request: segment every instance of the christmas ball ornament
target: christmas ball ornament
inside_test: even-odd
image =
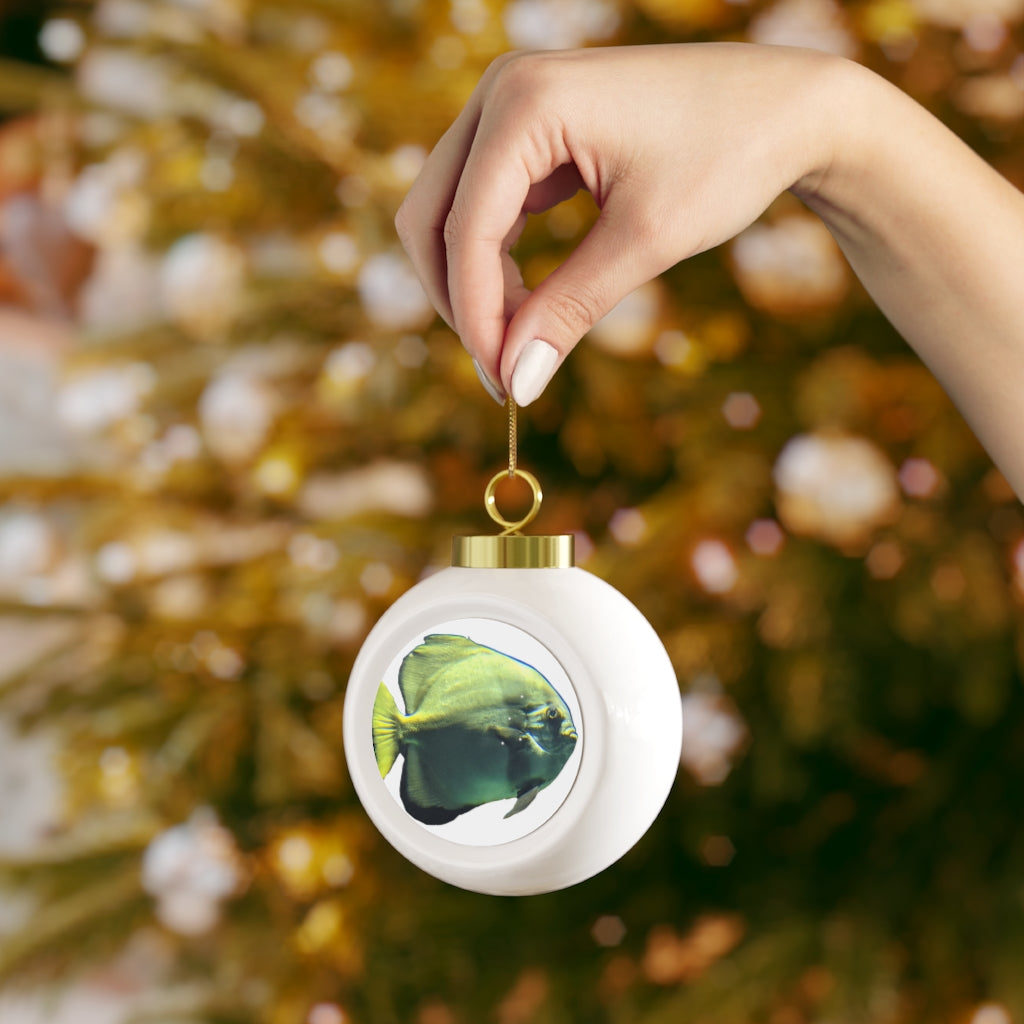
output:
[[[610,585],[573,564],[573,536],[536,536],[519,533],[539,511],[542,490],[534,477],[515,465],[515,407],[510,404],[510,465],[491,480],[484,497],[488,513],[505,529],[497,536],[453,537],[452,565],[424,579],[393,604],[371,630],[353,666],[345,701],[344,736],[350,775],[366,811],[386,839],[416,866],[458,887],[494,895],[527,895],[565,888],[596,874],[623,856],[648,829],[665,801],[679,765],[682,729],[681,701],[672,665],[656,633],[637,608]],[[511,523],[497,511],[495,492],[502,479],[519,476],[535,495],[525,518]]]

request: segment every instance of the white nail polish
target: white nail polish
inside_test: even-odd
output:
[[[500,405],[504,405],[505,401],[505,397],[502,391],[489,377],[483,370],[478,362],[475,358],[472,360],[474,368],[483,387],[493,400]]]
[[[517,405],[526,406],[538,398],[552,378],[559,360],[559,353],[554,347],[540,339],[533,339],[525,347],[519,357],[512,375],[511,386],[512,395]]]

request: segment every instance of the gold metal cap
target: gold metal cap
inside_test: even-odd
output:
[[[477,568],[572,568],[574,564],[574,535],[520,535],[519,530],[533,520],[539,510],[542,499],[540,484],[532,474],[515,466],[514,459],[510,456],[510,470],[495,474],[485,489],[485,507],[490,517],[505,530],[497,536],[455,536],[452,542],[452,565],[456,567]],[[532,506],[524,516],[517,520],[508,520],[498,511],[495,493],[498,484],[503,480],[519,477],[527,483],[533,495]],[[510,437],[514,437],[514,404],[510,401]]]
[[[456,567],[479,568],[572,568],[574,564],[574,536],[570,534],[562,535],[530,535],[507,534],[495,536],[455,536],[452,540],[452,565]]]

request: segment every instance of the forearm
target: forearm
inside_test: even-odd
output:
[[[1024,498],[1024,196],[921,107],[880,78],[850,64],[837,96],[839,106],[832,161],[827,169],[799,183],[793,190],[825,221],[863,284],[889,319],[934,372],[1018,494]]]

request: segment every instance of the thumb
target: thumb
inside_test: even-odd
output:
[[[649,252],[645,253],[636,229],[614,215],[607,206],[575,251],[524,300],[511,319],[506,330],[501,355],[501,379],[518,406],[527,406],[539,397],[564,359],[591,327],[627,294],[663,269],[651,265]]]

